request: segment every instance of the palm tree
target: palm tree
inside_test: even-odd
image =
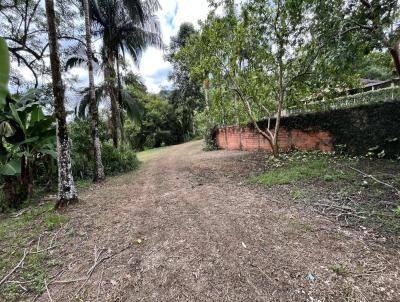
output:
[[[51,68],[54,99],[55,114],[57,121],[57,132],[58,186],[58,198],[56,208],[68,205],[69,203],[77,201],[77,194],[72,174],[71,166],[70,149],[64,102],[65,96],[63,83],[61,75],[60,62],[58,51],[57,32],[56,30],[54,4],[53,0],[45,0],[46,14],[47,18]]]
[[[87,63],[88,67],[89,79],[89,97],[91,121],[91,128],[93,144],[94,152],[95,170],[94,181],[101,181],[105,178],[104,169],[102,162],[101,151],[101,142],[99,137],[98,124],[98,111],[97,102],[95,94],[95,89],[93,67],[93,56],[91,42],[91,23],[89,9],[89,0],[83,0],[83,5],[85,18],[86,40]]]
[[[118,59],[122,56],[124,59],[126,53],[130,54],[137,64],[142,53],[147,46],[163,47],[158,20],[154,14],[160,7],[158,0],[90,0],[92,17],[97,26],[94,34],[101,37],[103,41],[103,48],[102,53],[104,68],[104,77],[108,87],[109,96],[111,100],[111,107],[112,135],[114,147],[117,147],[122,126],[120,114],[121,90],[121,81],[116,81],[119,77],[119,65]]]

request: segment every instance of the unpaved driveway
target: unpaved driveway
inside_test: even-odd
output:
[[[149,155],[139,171],[112,179],[81,194],[83,202],[67,210],[66,215],[70,217],[70,223],[58,240],[60,245],[54,253],[62,269],[55,282],[48,286],[53,301],[345,301],[400,301],[399,251],[369,238],[365,232],[345,229],[286,200],[284,195],[251,185],[246,182],[247,176],[258,164],[247,160],[246,154],[241,152],[203,152],[199,141],[163,149],[160,153]],[[48,293],[44,293],[39,301],[49,301]],[[96,261],[92,275],[86,274]]]

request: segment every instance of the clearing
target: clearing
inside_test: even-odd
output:
[[[3,300],[31,301],[34,297],[37,301],[400,301],[400,275],[398,231],[386,233],[368,221],[361,210],[341,204],[328,204],[327,197],[332,195],[332,186],[340,184],[336,191],[346,195],[346,200],[354,200],[363,193],[341,192],[344,187],[341,181],[349,181],[336,170],[325,173],[324,178],[296,186],[284,184],[298,178],[300,174],[319,178],[318,169],[327,169],[326,163],[318,161],[309,171],[296,163],[289,176],[274,178],[267,174],[258,178],[264,185],[256,183],[257,175],[268,168],[264,167],[265,155],[227,151],[204,152],[200,140],[145,153],[139,156],[145,162],[137,172],[111,178],[101,185],[94,185],[80,192],[81,203],[70,207],[60,214],[49,211],[50,205],[43,204],[43,211],[33,210],[18,217],[7,217],[5,221],[15,221],[12,233],[0,228],[0,253],[4,269],[0,271],[0,278],[16,265],[23,254],[24,247],[29,247],[31,253],[24,267],[18,270],[3,286],[6,290]],[[358,177],[365,188],[367,182],[355,174],[352,181]],[[331,193],[321,194],[324,186]],[[35,284],[41,294],[35,295]]]

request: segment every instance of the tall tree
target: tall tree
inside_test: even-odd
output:
[[[120,109],[118,85],[117,79],[119,71],[116,67],[118,59],[126,53],[130,54],[135,62],[138,62],[141,54],[147,46],[151,46],[162,47],[163,45],[160,34],[160,30],[158,21],[154,14],[160,7],[158,0],[91,0],[92,12],[93,19],[97,24],[99,28],[95,33],[103,39],[103,49],[102,53],[104,68],[104,78],[108,84],[109,94],[111,101],[111,110],[112,132],[113,144],[117,148],[122,127]]]
[[[55,10],[53,0],[45,0],[45,4],[48,29],[48,34],[50,54],[50,62],[51,68],[55,115],[57,120],[57,133],[58,179],[58,198],[56,207],[62,207],[78,200],[77,194],[73,178],[71,166],[70,147],[66,117],[66,112],[64,103],[65,95],[61,72],[60,59],[59,59],[57,35]]]
[[[286,108],[324,88],[337,88],[338,84],[347,79],[347,73],[341,73],[340,66],[332,55],[335,51],[337,33],[323,24],[327,20],[323,15],[319,15],[321,2],[317,0],[252,0],[242,6],[241,13],[237,15],[233,0],[222,1],[225,14],[221,17],[213,11],[201,27],[201,34],[188,44],[179,56],[189,57],[192,75],[200,81],[205,78],[211,82],[210,96],[212,113],[216,112],[220,118],[216,119],[225,124],[239,110],[245,113],[256,130],[269,142],[274,154],[277,155],[279,150],[279,136],[281,117]],[[235,96],[240,100],[241,108],[231,105]],[[259,120],[266,120],[266,127],[261,126]],[[324,31],[319,30],[323,25]],[[219,0],[216,6],[220,5]]]
[[[45,10],[42,0],[28,0],[24,1],[6,0],[0,0],[0,36],[4,38],[8,44],[13,66],[18,65],[19,68],[12,68],[10,82],[17,90],[32,86],[37,87],[45,85],[50,78],[50,70],[45,61],[48,49],[47,32]],[[78,45],[83,45],[84,43],[79,37],[82,31],[80,27],[80,23],[75,21],[78,14],[76,7],[77,0],[71,0],[69,1],[59,1],[61,8],[57,16],[58,22],[63,25],[58,32],[58,39],[68,40],[68,43],[64,43],[64,50],[71,50],[72,53]]]
[[[195,110],[202,110],[204,106],[203,98],[201,92],[201,86],[202,85],[190,78],[190,70],[186,58],[177,56],[178,51],[187,45],[190,39],[190,37],[196,33],[194,26],[190,23],[182,23],[176,36],[172,37],[166,58],[171,63],[173,67],[169,77],[174,83],[174,90],[170,98],[171,101],[175,107],[181,111],[182,132],[185,132],[186,136],[190,137],[194,135],[196,131],[194,117]]]
[[[338,32],[344,36],[351,35],[350,40],[359,40],[361,44],[367,52],[376,49],[382,49],[387,50],[391,57],[398,76],[400,76],[400,2],[397,0],[336,0],[334,1],[329,1],[328,8],[332,15],[336,15],[340,20]]]
[[[91,129],[93,145],[94,153],[95,166],[94,181],[101,181],[105,178],[104,169],[102,162],[101,151],[101,142],[99,137],[98,122],[98,107],[95,92],[95,88],[93,68],[93,58],[91,38],[91,22],[89,8],[89,0],[83,0],[83,5],[85,18],[86,40],[87,63],[88,67],[89,79],[89,104],[90,102],[89,110],[91,117]]]

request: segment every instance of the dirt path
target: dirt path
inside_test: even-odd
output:
[[[400,301],[399,251],[369,239],[368,235],[361,231],[342,229],[336,224],[285,201],[285,197],[245,183],[253,163],[246,161],[246,154],[241,152],[201,152],[201,141],[167,148],[147,157],[145,163],[138,172],[114,178],[99,186],[85,192],[80,205],[68,209],[66,213],[70,218],[68,228],[61,237],[55,255],[63,270],[49,289],[53,301],[342,301]],[[95,254],[99,255],[98,263],[86,283],[87,273],[95,261]],[[44,293],[39,301],[49,301],[48,293]]]

